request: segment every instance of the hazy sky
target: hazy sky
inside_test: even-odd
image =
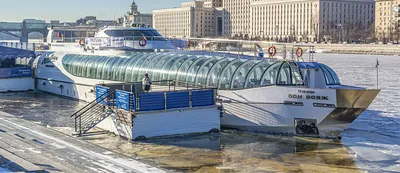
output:
[[[90,15],[97,16],[99,19],[110,20],[114,19],[114,12],[116,18],[121,16],[128,11],[129,11],[132,0],[0,0],[0,21],[21,21],[28,18],[38,19],[42,19],[47,21],[51,20],[74,21],[82,17]],[[179,6],[181,2],[186,2],[192,0],[134,0],[139,7],[139,12],[144,13],[150,12],[154,9],[159,9]]]

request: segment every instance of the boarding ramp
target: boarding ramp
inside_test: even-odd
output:
[[[216,90],[211,88],[204,88],[182,87],[176,87],[175,81],[162,81],[153,86],[152,92],[143,92],[137,84],[133,83],[96,85],[96,99],[80,110],[71,116],[75,119],[75,136],[81,136],[88,133],[88,131],[95,127],[110,131],[128,139],[142,139],[152,137],[193,133],[215,132],[220,130],[220,117],[221,113],[215,102]]]

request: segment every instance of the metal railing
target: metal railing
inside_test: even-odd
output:
[[[186,50],[198,51],[202,51],[209,52],[211,56],[213,52],[214,53],[219,53],[223,56],[228,56],[233,54],[240,58],[251,58],[255,59],[270,58],[274,58],[278,57],[286,60],[301,61],[307,60],[311,62],[314,61],[315,46],[311,44],[288,44],[272,42],[261,41],[241,40],[219,39],[199,38],[184,38],[188,40],[188,47]],[[264,57],[260,57],[259,53],[263,53]],[[277,52],[272,52],[275,51],[272,48],[273,46]],[[269,55],[274,54],[274,57]]]
[[[75,121],[75,135],[81,136],[84,132],[85,133],[99,123],[110,115],[108,111],[114,108],[115,104],[115,93],[116,92],[112,91],[104,94],[98,97],[94,100],[76,112],[71,116],[71,118],[73,117]]]

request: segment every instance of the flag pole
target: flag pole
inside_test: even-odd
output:
[[[376,76],[377,80],[377,82],[376,80],[377,84],[377,89],[379,89],[379,60],[377,57],[376,68],[376,72],[377,78]]]

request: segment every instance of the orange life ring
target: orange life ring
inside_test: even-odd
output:
[[[79,45],[83,46],[84,44],[84,40],[82,39],[80,40],[79,41]]]
[[[270,48],[269,46],[268,53],[271,58],[272,57],[276,55],[276,47],[275,46],[271,46]]]
[[[140,38],[138,42],[141,47],[142,47],[146,46],[147,42],[147,40],[146,39],[142,37],[143,38]]]
[[[299,48],[296,49],[296,55],[298,58],[302,57],[303,53],[303,49],[299,47]]]

